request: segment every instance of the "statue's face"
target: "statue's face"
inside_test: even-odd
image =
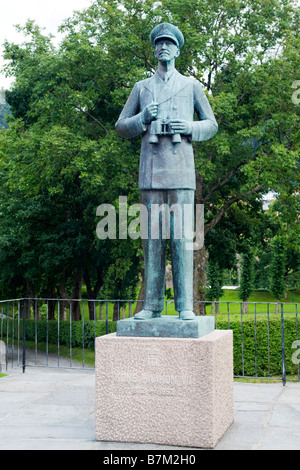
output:
[[[157,41],[155,47],[154,54],[157,59],[162,62],[169,62],[178,57],[180,52],[179,49],[175,43],[171,40],[166,38],[162,38]]]

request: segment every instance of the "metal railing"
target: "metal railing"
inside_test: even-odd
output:
[[[97,336],[116,331],[116,321],[133,316],[138,301],[134,300],[36,299],[24,298],[0,301],[0,372],[4,373],[10,369],[22,368],[24,373],[27,367],[53,367],[94,369],[94,343]],[[300,344],[298,322],[299,303],[236,302],[195,302],[195,311],[202,315],[214,315],[216,329],[232,329],[234,338],[234,378],[261,378],[269,380],[281,380],[284,385],[288,380],[300,381]],[[176,314],[173,300],[166,300],[163,315]]]

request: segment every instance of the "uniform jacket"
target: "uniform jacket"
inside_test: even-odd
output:
[[[121,137],[132,138],[142,134],[142,141],[140,158],[139,189],[195,189],[195,176],[194,157],[192,141],[207,141],[216,134],[218,126],[207,98],[199,82],[193,78],[185,77],[175,70],[166,85],[157,71],[151,78],[137,82],[132,91],[116,124],[116,132]],[[149,143],[150,129],[150,124],[143,124],[141,114],[144,108],[153,101],[158,101],[158,118],[183,119],[192,123],[192,132],[190,136],[182,135],[180,143],[173,144],[171,136],[159,136],[158,143]],[[195,111],[199,120],[194,122]]]

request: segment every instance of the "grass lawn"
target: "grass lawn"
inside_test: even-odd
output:
[[[261,290],[254,290],[249,298],[249,302],[276,302],[276,300],[270,292]],[[279,299],[280,302],[285,303],[300,303],[300,289],[294,289],[287,292],[287,297]],[[239,290],[224,290],[224,295],[220,299],[220,301],[233,302],[242,302],[239,298]]]
[[[269,305],[269,313],[275,313],[275,303],[276,301],[270,292],[261,290],[254,290],[249,299],[249,313],[255,313],[255,301],[256,303],[256,313],[267,313],[267,305],[263,303],[274,303]],[[219,300],[219,310],[221,314],[241,314],[241,301],[239,298],[239,290],[224,289],[223,295]],[[279,299],[280,302],[285,303],[284,310],[285,313],[296,313],[296,308],[295,303],[300,303],[300,289],[289,290],[286,298]],[[112,320],[114,304],[112,302],[96,301],[96,320],[104,319]],[[128,303],[119,301],[119,315],[120,319],[129,317],[130,313],[133,315],[136,307],[136,302],[132,302]],[[163,314],[173,315],[177,314],[173,300],[169,300],[165,299]],[[81,303],[81,311],[84,310],[84,321],[89,320],[88,301],[83,299]],[[46,303],[41,308],[42,314],[42,318],[46,320]],[[211,304],[206,304],[206,314],[212,314]],[[12,315],[12,306],[8,304],[8,314]],[[69,310],[67,313],[67,320],[69,320]],[[56,306],[56,318],[57,316],[57,304]],[[35,317],[32,312],[32,319]]]
[[[276,300],[269,291],[254,290],[249,299],[249,313],[254,313],[255,309],[254,303],[257,302],[256,309],[256,313],[267,313],[267,305],[263,304],[269,302],[275,305],[269,305],[269,312],[274,314]],[[240,314],[241,310],[241,301],[239,298],[239,294],[238,290],[228,290],[226,289],[223,296],[219,300],[220,313],[228,314],[228,309],[230,314]],[[279,299],[280,302],[289,304],[284,307],[284,312],[289,313],[295,313],[295,303],[300,303],[300,289],[288,291],[286,298]],[[168,314],[172,315],[176,314],[174,302],[171,300],[165,300],[163,315]],[[113,311],[113,303],[107,303],[107,315],[108,319],[112,319]],[[106,306],[104,302],[102,309],[102,318],[106,319]],[[129,317],[129,305],[128,302],[125,306],[125,316]],[[85,319],[88,319],[88,308],[87,301],[84,309],[85,313]],[[133,314],[137,303],[131,303],[131,313]],[[211,307],[209,304],[206,308],[206,313],[211,314]],[[99,305],[96,308],[96,312],[97,320],[99,317]],[[122,302],[120,302],[120,318],[122,318]],[[228,308],[227,302],[236,302],[236,304],[232,303]]]

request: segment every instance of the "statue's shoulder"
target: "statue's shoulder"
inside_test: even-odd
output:
[[[150,77],[136,82],[135,85],[136,89],[141,90],[144,88],[148,88],[154,80],[154,75]]]
[[[187,84],[189,84],[193,86],[194,86],[197,80],[194,78],[189,76],[183,75],[178,72],[177,73],[177,74],[180,80],[181,81]]]
[[[184,75],[179,72],[176,69],[176,73],[177,77],[181,78],[179,79],[185,81],[190,82],[194,79],[189,76]]]

